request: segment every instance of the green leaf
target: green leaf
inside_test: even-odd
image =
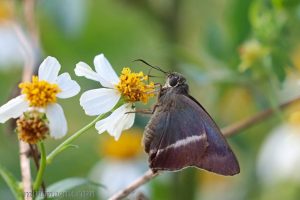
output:
[[[21,200],[23,199],[23,194],[22,190],[19,185],[19,183],[15,177],[7,170],[1,165],[0,166],[0,175],[4,180],[7,184],[13,194],[16,199]]]
[[[286,68],[292,66],[291,61],[284,51],[284,49],[282,50],[277,50],[275,49],[272,54],[271,56],[272,60],[272,64],[274,72],[276,75],[278,80],[282,83],[284,80],[286,76]]]
[[[55,183],[51,185],[47,188],[47,193],[50,194],[60,194],[58,193],[69,191],[77,187],[87,185],[94,185],[103,187],[103,185],[96,183],[92,182],[89,180],[85,178],[75,177],[71,178],[68,178]],[[39,196],[37,196],[35,200],[41,200],[45,198],[41,195]],[[51,197],[52,196],[48,197],[51,198]]]
[[[294,9],[298,7],[296,6],[300,3],[299,2],[298,0],[272,0],[272,2],[273,6],[279,9],[286,8]]]

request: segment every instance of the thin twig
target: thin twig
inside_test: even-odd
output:
[[[35,12],[36,14],[35,10],[36,0],[24,0],[24,15],[27,28],[27,29],[32,40],[32,42],[35,48],[39,48],[40,41],[39,40],[39,33],[38,24],[36,23]]]
[[[228,126],[221,129],[221,131],[225,137],[229,137],[238,133],[256,124],[273,115],[275,111],[275,110],[271,108],[269,109],[268,109],[258,113],[257,114],[246,119],[240,121],[234,124]],[[298,97],[294,99],[280,105],[277,108],[281,110],[284,109],[292,104],[297,102],[300,101],[300,97]]]
[[[274,114],[275,110],[273,109],[268,109],[258,113],[255,115],[244,120],[242,120],[234,124],[228,126],[221,129],[222,132],[225,137],[229,137],[238,133],[256,124],[261,122]],[[114,194],[113,196],[108,199],[111,200],[118,200],[122,199],[126,197],[131,193],[144,184],[148,182],[158,175],[157,171],[155,174],[150,168],[143,176],[142,176],[136,180],[124,189]],[[294,99],[280,105],[279,105],[278,109],[283,109],[289,106],[294,103],[300,101],[300,97]]]
[[[153,172],[150,168],[144,175],[137,179],[132,183],[124,189],[115,194],[111,197],[110,196],[109,200],[118,200],[122,199],[126,197],[136,189],[142,185],[146,183],[151,180],[159,174],[157,172]]]
[[[25,195],[27,194],[31,194],[32,190],[30,165],[30,161],[28,156],[28,152],[30,151],[29,145],[20,140],[19,142],[20,154],[20,164],[21,168],[22,182],[24,194],[24,199],[27,200],[32,200],[32,195]],[[34,40],[34,38],[37,38],[37,29],[35,25],[35,20],[34,16],[35,0],[24,0],[24,14],[26,21],[27,28],[29,31],[35,46],[37,46],[38,40]],[[24,82],[30,81],[33,71],[33,67],[34,63],[31,61],[36,59],[32,57],[31,53],[28,53],[24,63],[23,77],[22,80]],[[28,45],[27,41],[28,42],[23,35],[19,30],[18,27],[15,27],[16,32],[19,39],[20,39],[21,43],[23,46],[25,51],[29,49],[27,47]]]
[[[24,195],[25,200],[32,200],[32,195],[27,195],[30,194],[31,194],[32,190],[31,177],[30,164],[30,160],[28,154],[30,151],[29,145],[26,143],[20,140],[19,139],[20,163],[22,179],[22,183]],[[32,68],[27,66],[26,63],[24,66],[22,82],[30,81],[32,72]]]
[[[32,200],[32,199],[31,195],[25,195],[27,194],[31,194],[32,190],[31,180],[30,161],[28,157],[29,147],[30,146],[26,143],[20,140],[19,142],[20,154],[20,163],[22,179],[22,183],[24,195],[25,200]]]

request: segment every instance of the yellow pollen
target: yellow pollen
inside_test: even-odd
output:
[[[140,101],[146,104],[149,98],[154,96],[154,84],[155,83],[151,82],[147,84],[145,83],[148,79],[148,76],[144,75],[143,72],[135,73],[133,71],[132,73],[130,69],[126,67],[127,68],[123,68],[120,78],[120,82],[116,85],[116,87],[120,92],[125,100],[125,101],[130,102],[135,102]]]
[[[29,102],[31,107],[44,107],[51,103],[55,103],[56,101],[56,96],[61,90],[58,86],[57,84],[53,84],[43,80],[39,80],[37,76],[33,76],[32,78],[32,82],[27,82],[19,84],[19,88],[22,90],[21,93],[26,95],[26,98]]]

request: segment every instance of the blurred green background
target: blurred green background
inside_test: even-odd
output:
[[[191,88],[190,93],[209,111],[220,127],[224,127],[254,114],[266,108],[275,107],[279,104],[300,95],[299,75],[300,63],[300,0],[228,0],[224,1],[182,0],[97,0],[37,0],[35,14],[40,40],[39,47],[32,47],[36,55],[40,55],[38,63],[45,57],[49,55],[56,57],[62,65],[62,70],[70,73],[73,78],[79,82],[83,91],[99,87],[98,83],[74,76],[74,69],[77,62],[83,61],[93,66],[93,58],[103,52],[119,74],[122,68],[129,65],[133,70],[147,73],[148,67],[131,61],[140,58],[166,69],[180,72],[186,77]],[[242,173],[233,177],[223,177],[197,169],[186,169],[180,172],[163,174],[150,183],[143,192],[149,199],[231,199],[267,200],[272,199],[300,199],[300,176],[299,172],[300,162],[300,104],[295,104],[285,112],[278,112],[271,118],[228,139],[240,163]],[[68,150],[56,158],[52,164],[48,166],[44,178],[46,186],[69,177],[87,177],[106,186],[106,188],[89,187],[97,196],[88,199],[106,199],[106,193],[114,181],[102,183],[103,174],[115,173],[121,180],[133,178],[128,176],[124,163],[134,163],[128,170],[136,169],[138,176],[147,170],[147,156],[129,139],[121,139],[120,143],[113,143],[106,133],[99,135],[93,128],[75,142],[80,148]],[[18,24],[26,37],[30,38],[30,30],[24,18],[23,6],[24,0],[0,0],[0,86],[0,105],[6,103],[22,76],[23,59],[18,47],[11,24]],[[19,157],[17,137],[8,124],[0,125],[0,163],[20,179]],[[67,137],[94,119],[85,115],[79,104],[79,94],[74,98],[59,102],[63,105],[70,129]],[[282,138],[275,142],[265,151],[265,145],[278,128],[282,131],[282,137],[291,137],[297,142],[293,151],[288,151],[289,141]],[[138,116],[134,128],[124,135],[136,134],[132,141],[139,140],[148,117]],[[13,199],[7,185],[0,178],[0,199]],[[45,142],[48,153],[64,140],[49,139]],[[153,81],[163,83],[164,79],[156,79]],[[266,157],[271,159],[260,159],[262,154]],[[32,164],[33,176],[36,168]],[[135,199],[136,193],[128,199]],[[277,151],[286,156],[278,156]],[[83,188],[74,188],[79,191]]]

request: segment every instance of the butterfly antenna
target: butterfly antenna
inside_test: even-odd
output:
[[[133,61],[139,61],[154,69],[155,69],[165,74],[167,74],[169,73],[163,70],[159,67],[158,66],[154,66],[150,64],[144,60],[140,59],[137,59]]]
[[[148,77],[153,78],[166,78],[162,76],[160,76],[150,75],[149,73]]]

